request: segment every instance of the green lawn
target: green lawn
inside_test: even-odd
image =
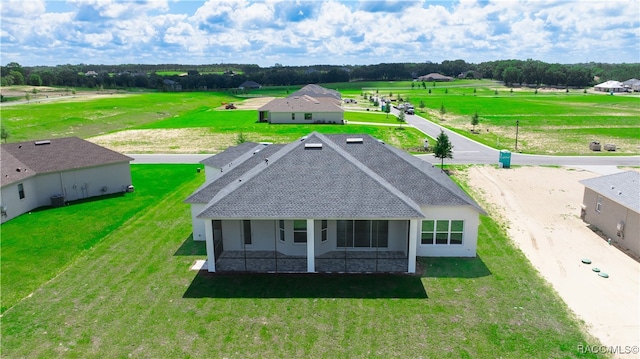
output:
[[[136,188],[135,192],[76,201],[65,207],[36,210],[18,217],[2,225],[2,237],[0,242],[2,247],[1,276],[2,288],[1,299],[3,312],[67,268],[84,252],[90,249],[111,233],[138,216],[143,209],[156,204],[159,198],[165,196],[176,188],[180,188],[191,183],[196,177],[195,165],[132,165],[132,180]],[[71,227],[75,236],[70,232]]]
[[[220,106],[222,102],[232,102],[238,99],[227,94],[211,92],[196,92],[192,93],[141,93],[121,94],[95,99],[77,99],[2,107],[2,126],[6,128],[10,135],[9,142],[15,142],[56,137],[75,136],[84,138],[127,129],[173,117],[203,106],[214,108]]]
[[[204,245],[190,240],[191,227],[189,207],[181,201],[203,180],[188,166],[142,166],[137,166],[136,195],[142,196],[146,187],[154,196],[126,222],[110,225],[114,229],[93,242],[89,249],[74,250],[79,256],[52,280],[40,285],[33,295],[17,303],[2,315],[2,349],[3,357],[251,357],[428,357],[447,358],[510,357],[596,357],[578,353],[578,345],[598,344],[582,332],[583,324],[570,315],[565,305],[506,237],[503,229],[487,217],[482,217],[477,259],[419,259],[422,275],[199,275],[187,269],[195,259],[205,258]],[[28,246],[14,241],[12,246],[5,241],[5,223],[3,227],[2,260],[4,267],[7,251],[16,246],[28,248],[14,255],[17,262],[34,262]],[[64,217],[55,222],[56,211],[42,211],[39,220],[60,227],[84,226]],[[87,208],[106,218],[111,211],[105,203],[98,208]],[[144,171],[151,174],[145,180],[139,176]],[[3,266],[3,296],[6,271]],[[94,203],[77,204],[90,207]]]

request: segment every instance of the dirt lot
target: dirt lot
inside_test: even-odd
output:
[[[214,153],[219,152],[235,144],[235,135],[231,134],[217,134],[211,133],[207,128],[188,128],[184,129],[160,129],[138,130],[128,130],[90,138],[88,140],[97,144],[122,153]]]
[[[639,345],[640,321],[640,263],[614,246],[609,245],[605,240],[591,230],[579,217],[584,187],[577,181],[601,175],[584,170],[563,168],[529,167],[506,169],[498,169],[488,166],[474,166],[468,170],[469,182],[484,201],[483,205],[492,217],[504,222],[507,226],[509,236],[569,306],[585,324],[587,331],[607,346]],[[596,266],[611,276],[607,279],[599,277],[591,268]],[[593,260],[591,266],[581,263],[582,258]],[[622,357],[629,358],[638,356],[628,355]]]

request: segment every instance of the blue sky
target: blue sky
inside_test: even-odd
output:
[[[334,64],[339,65],[399,62],[418,62],[462,59],[471,63],[507,59],[534,59],[552,63],[605,62],[609,63],[640,62],[640,0],[552,0],[366,1],[336,1],[222,0],[200,1],[150,0],[123,1],[111,0],[78,0],[56,1],[28,0],[0,0],[0,63],[17,62],[24,66],[69,64],[177,63],[188,64],[237,63],[257,64],[261,66]]]

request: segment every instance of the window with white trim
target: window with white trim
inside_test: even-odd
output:
[[[464,220],[422,220],[421,237],[421,244],[426,245],[432,244],[449,245],[461,245],[463,241],[464,229]]]
[[[326,220],[322,220],[321,223],[321,242],[326,242],[328,239],[327,233],[328,225],[328,221]]]
[[[307,120],[312,120],[312,113],[305,113],[304,115],[304,119]]]
[[[599,213],[601,212],[602,206],[602,201],[603,197],[599,195],[598,194],[595,207],[595,211]]]
[[[281,242],[285,242],[285,221],[283,220],[279,220],[279,239]]]
[[[388,247],[388,221],[384,220],[337,220],[337,247],[344,248],[384,248]]]
[[[18,189],[19,199],[24,199],[25,197],[24,187],[22,183],[21,183],[17,185]]]
[[[294,234],[294,243],[306,243],[307,241],[307,224],[306,220],[294,220],[293,222],[294,226],[293,230]]]

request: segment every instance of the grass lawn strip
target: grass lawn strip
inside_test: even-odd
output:
[[[148,166],[132,165],[132,178],[137,191],[123,195],[115,195],[76,201],[65,207],[31,211],[2,224],[2,259],[1,263],[2,297],[2,312],[3,312],[53,278],[74,262],[80,254],[88,250],[110,233],[140,215],[143,209],[155,203],[157,199],[169,193],[176,187],[195,174],[195,165],[154,165]]]
[[[563,303],[506,237],[503,229],[486,216],[481,222],[478,257],[474,259],[425,258],[418,261],[425,275],[377,276],[197,275],[187,269],[194,260],[204,258],[203,245],[190,240],[190,210],[181,200],[200,183],[194,177],[143,210],[141,214],[98,243],[58,277],[44,285],[30,297],[17,304],[2,317],[2,349],[5,357],[201,357],[206,356],[243,357],[451,357],[597,357],[577,352],[578,344],[592,343]]]

